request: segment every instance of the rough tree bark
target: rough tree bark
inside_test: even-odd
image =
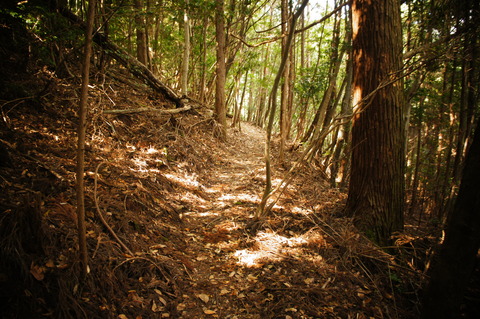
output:
[[[216,114],[216,119],[220,125],[220,131],[218,132],[218,136],[221,140],[225,140],[227,136],[226,127],[226,116],[225,93],[226,72],[225,51],[226,40],[225,36],[224,9],[224,0],[216,0],[216,11],[215,16],[216,22],[217,60],[216,71],[217,75],[216,80],[215,108]]]
[[[353,47],[354,69],[353,89],[354,99],[354,113],[352,131],[352,155],[351,176],[346,211],[347,215],[354,217],[356,225],[370,238],[381,245],[388,245],[392,232],[403,229],[403,222],[405,183],[404,179],[405,163],[405,142],[403,88],[400,71],[402,67],[402,39],[399,0],[382,1],[354,0],[352,4],[353,22]]]

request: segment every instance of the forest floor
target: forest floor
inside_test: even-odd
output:
[[[393,318],[408,316],[409,310],[396,309],[394,285],[388,286],[368,270],[361,271],[363,251],[352,251],[358,249],[378,250],[366,241],[362,246],[360,237],[344,218],[334,217],[341,209],[345,195],[328,187],[317,172],[299,177],[292,186],[288,188],[259,231],[250,231],[250,225],[264,187],[264,131],[248,123],[241,123],[242,130],[230,129],[228,142],[216,149],[219,161],[203,175],[201,187],[206,199],[190,203],[194,210],[183,214],[188,245],[184,251],[188,260],[189,280],[182,291],[182,301],[176,306],[182,317],[195,318],[212,316],[222,318]],[[274,167],[274,187],[285,173],[285,168],[277,163]],[[369,253],[365,257],[388,262],[388,257],[382,253],[374,254]]]
[[[5,318],[23,318],[35,313],[38,317],[79,318],[407,318],[415,315],[417,274],[371,243],[355,230],[348,219],[341,216],[345,194],[328,186],[319,170],[310,166],[302,167],[260,227],[250,227],[265,184],[263,155],[265,131],[248,123],[241,123],[241,130],[230,127],[227,142],[223,143],[213,137],[214,123],[204,109],[174,116],[149,114],[116,115],[102,114],[103,110],[115,107],[146,105],[153,107],[163,104],[145,88],[113,82],[104,87],[94,85],[90,97],[93,101],[88,130],[86,177],[87,238],[90,257],[90,273],[83,284],[78,275],[74,176],[75,162],[75,107],[71,82],[52,78],[52,96],[38,105],[27,99],[5,114],[1,140],[8,156],[1,167],[5,214],[1,218],[1,230],[16,229],[3,237],[4,256],[11,260],[2,273],[2,280],[9,289],[5,297],[12,307],[3,309]],[[273,184],[278,184],[290,165],[278,163],[274,155]],[[130,250],[126,252],[98,218],[104,216],[112,230]],[[293,163],[298,154],[289,153],[286,163]],[[15,286],[18,279],[25,284]]]
[[[265,185],[263,154],[265,131],[248,123],[241,123],[241,129],[230,127],[227,142],[220,142],[212,135],[216,125],[208,108],[199,107],[184,113],[169,115],[152,112],[123,115],[105,114],[109,109],[172,108],[172,104],[136,80],[124,69],[111,66],[106,77],[93,68],[87,131],[85,180],[89,274],[82,280],[79,267],[75,185],[77,105],[80,80],[78,63],[66,64],[56,70],[42,65],[19,48],[3,47],[8,56],[0,66],[1,101],[0,150],[0,300],[4,301],[0,314],[2,318],[363,318],[415,318],[418,313],[418,292],[424,278],[423,267],[431,242],[413,226],[397,239],[393,255],[375,246],[353,227],[350,220],[341,214],[346,194],[329,186],[322,171],[313,165],[299,166],[292,182],[262,223],[252,227],[253,217]],[[279,163],[275,140],[273,146],[273,182],[276,186],[299,157],[298,152],[287,152],[285,163]],[[19,43],[31,41],[21,33]]]

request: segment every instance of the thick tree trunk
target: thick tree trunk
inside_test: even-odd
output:
[[[475,264],[477,253],[480,247],[480,182],[480,127],[477,123],[474,139],[467,156],[458,196],[447,226],[445,240],[439,253],[438,260],[432,267],[430,275],[430,281],[424,292],[422,318],[450,319],[459,317],[460,311],[460,306]]]
[[[356,225],[369,237],[381,245],[389,245],[391,233],[403,229],[404,196],[405,144],[403,89],[400,71],[402,67],[402,40],[399,0],[378,1],[354,0],[352,5],[353,19],[353,46],[354,68],[353,90],[354,94],[354,114],[352,132],[352,154],[351,177],[346,210],[347,215],[354,217]]]

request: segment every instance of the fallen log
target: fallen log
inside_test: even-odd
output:
[[[147,112],[153,112],[163,114],[175,114],[183,112],[185,112],[192,109],[191,105],[187,105],[185,106],[180,108],[172,109],[162,109],[148,108],[126,109],[122,109],[104,110],[103,113],[106,114],[131,114]]]
[[[177,108],[181,108],[184,107],[184,103],[181,98],[170,88],[159,80],[145,65],[140,62],[133,56],[112,42],[103,34],[97,31],[94,35],[93,39],[95,43],[103,48],[105,52],[116,60],[131,72],[133,75],[142,80],[153,89],[158,92],[159,92],[175,103]],[[67,8],[59,7],[58,10],[61,14],[75,24],[77,24],[80,28],[85,29],[86,25],[84,21]]]

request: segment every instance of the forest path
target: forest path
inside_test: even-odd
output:
[[[254,212],[263,190],[264,172],[264,130],[247,123],[242,123],[241,132],[237,129],[229,129],[228,140],[214,156],[218,161],[213,170],[206,172],[202,179],[202,191],[209,199],[203,198],[191,203],[194,209],[184,214],[183,219],[186,225],[188,245],[184,252],[189,261],[185,264],[191,280],[183,290],[182,301],[176,308],[183,318],[199,318],[210,316],[221,318],[260,318],[260,314],[254,303],[250,301],[251,293],[246,293],[254,282],[255,276],[239,263],[238,252],[249,240],[249,236],[243,229],[244,224]]]
[[[188,209],[182,215],[182,251],[174,253],[175,259],[182,262],[187,275],[176,281],[176,300],[174,313],[176,318],[303,318],[388,318],[378,305],[384,302],[391,303],[391,299],[385,299],[381,293],[373,293],[378,285],[369,283],[367,278],[358,270],[353,271],[345,267],[344,255],[349,250],[337,248],[359,245],[361,237],[354,233],[346,220],[340,219],[336,221],[331,218],[343,197],[336,191],[329,189],[315,171],[305,167],[285,191],[274,208],[256,231],[251,231],[252,218],[260,201],[265,186],[264,149],[264,131],[247,123],[242,123],[242,131],[230,129],[228,142],[211,147],[213,164],[205,171],[200,171],[193,182],[197,187],[196,195],[184,194],[176,200],[183,202]],[[272,182],[274,187],[286,172],[276,162],[272,167]]]

